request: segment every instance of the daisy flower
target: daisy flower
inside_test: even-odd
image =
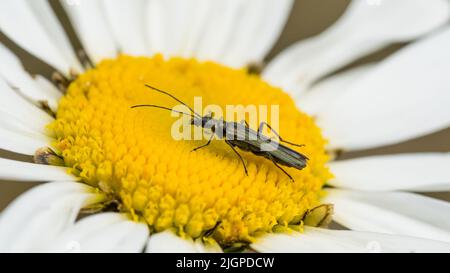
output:
[[[52,82],[26,72],[18,58],[4,46],[0,46],[0,149],[34,157],[34,163],[0,158],[0,179],[16,181],[46,181],[18,197],[0,214],[0,250],[8,252],[91,251],[126,252],[214,252],[247,250],[261,252],[401,252],[450,251],[450,204],[412,192],[445,191],[450,190],[450,153],[432,153],[389,155],[334,161],[337,151],[353,151],[401,142],[447,128],[450,124],[450,51],[449,2],[445,0],[352,1],[340,19],[321,34],[293,45],[274,58],[259,75],[250,72],[249,64],[261,64],[282,30],[293,4],[291,0],[213,0],[85,1],[3,0],[0,4],[0,30],[15,44],[51,66],[55,70]],[[191,153],[192,149],[204,141],[175,141],[170,133],[174,119],[169,113],[146,109],[130,109],[131,105],[149,102],[170,107],[174,102],[144,87],[145,83],[158,86],[190,104],[195,96],[201,96],[206,104],[227,105],[280,105],[280,133],[284,138],[306,146],[294,148],[311,158],[303,171],[289,169],[293,182],[268,160],[246,152],[241,152],[248,167],[248,177],[244,172],[240,161],[222,141],[213,141],[210,147]],[[365,55],[398,42],[412,42],[383,61],[325,77]],[[75,50],[66,34],[72,28],[83,48]],[[331,218],[349,230],[326,229]],[[53,11],[62,6],[66,13],[57,17]],[[63,28],[59,21],[71,22]]]

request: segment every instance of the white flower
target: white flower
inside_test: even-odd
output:
[[[330,149],[356,150],[396,143],[446,128],[450,125],[450,53],[449,2],[444,0],[422,0],[372,1],[354,0],[340,20],[320,35],[293,45],[273,60],[262,74],[265,79],[289,92],[301,108],[317,117],[317,122],[330,142]],[[304,233],[267,234],[249,246],[254,250],[272,252],[369,252],[373,251],[396,252],[450,252],[450,203],[407,192],[450,191],[450,153],[426,153],[380,156],[333,162],[329,166],[335,177],[323,202],[335,204],[335,221],[352,230],[332,230],[306,227]],[[255,0],[213,1],[209,0],[173,1],[79,1],[62,2],[90,58],[95,62],[117,55],[117,48],[128,54],[145,55],[161,53],[167,56],[180,56],[214,60],[234,68],[261,62],[279,36],[293,2],[289,0]],[[169,231],[151,234],[146,224],[131,221],[127,215],[114,212],[103,212],[77,220],[81,208],[94,206],[105,200],[105,196],[92,187],[76,182],[77,178],[66,173],[66,168],[0,159],[0,180],[51,182],[32,189],[13,201],[0,217],[0,251],[72,251],[157,252],[174,251],[185,252],[222,251],[217,244],[206,245],[199,240],[182,239]],[[43,129],[53,118],[35,106],[41,101],[47,101],[51,109],[56,109],[61,94],[50,84],[41,78],[33,78],[25,72],[17,58],[0,45],[0,149],[32,156],[38,148],[49,145],[52,140]],[[65,74],[83,70],[47,1],[3,0],[0,4],[0,29],[17,44]],[[324,76],[359,58],[395,42],[407,42],[417,40],[381,62],[340,73],[314,84]],[[21,95],[16,94],[12,87],[20,89]]]

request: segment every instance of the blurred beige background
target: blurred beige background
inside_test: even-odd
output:
[[[322,31],[335,21],[342,13],[350,0],[296,0],[294,7],[285,29],[280,39],[267,58],[268,61],[275,56],[280,51],[296,41],[312,36]],[[343,154],[340,159],[350,158],[367,155],[411,152],[426,152],[435,151],[450,152],[450,128],[428,136],[398,144],[380,148]],[[0,211],[18,195],[27,189],[38,183],[0,181]],[[347,67],[366,62],[375,61],[389,55],[404,45],[393,45],[387,49],[369,56]],[[48,71],[39,63],[29,58],[25,54],[21,54],[27,68],[30,72],[39,71],[47,71],[43,73],[48,75]],[[27,161],[31,161],[31,157],[24,156],[20,156],[4,151],[0,150],[0,156],[12,159],[17,159]],[[430,193],[429,195],[441,199],[450,200],[450,194],[438,193]],[[0,41],[10,45],[3,35],[0,35]],[[19,50],[15,52],[23,53]]]

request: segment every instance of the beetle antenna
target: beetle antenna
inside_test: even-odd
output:
[[[197,113],[189,106],[185,103],[180,100],[174,96],[167,92],[152,86],[148,84],[145,84],[145,86],[153,90],[164,94],[172,98],[178,102],[182,104],[188,108],[191,112],[201,118],[201,117],[202,116]]]
[[[150,107],[162,109],[169,110],[169,111],[178,113],[183,114],[189,116],[193,118],[195,118],[194,115],[180,111],[172,109],[167,107],[155,105],[148,104],[145,104],[141,105],[135,105],[130,107],[133,109],[135,108]]]

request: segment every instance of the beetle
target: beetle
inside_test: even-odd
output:
[[[211,136],[206,144],[199,146],[191,151],[195,151],[208,146],[211,142],[214,136],[225,141],[239,158],[244,168],[245,174],[248,175],[248,170],[243,158],[239,153],[236,148],[261,156],[272,161],[274,165],[278,168],[293,181],[295,181],[290,174],[283,169],[280,165],[301,170],[307,166],[308,157],[280,143],[281,142],[300,147],[304,146],[284,140],[267,122],[261,122],[257,131],[250,128],[246,121],[239,122],[229,122],[222,119],[216,119],[210,114],[203,116],[197,113],[189,106],[174,96],[167,92],[147,84],[145,86],[155,91],[166,95],[170,97],[188,108],[191,113],[188,113],[162,106],[150,104],[143,104],[131,106],[131,108],[152,107],[171,111],[190,116],[191,118],[191,125],[208,129],[212,132]],[[271,138],[264,136],[262,131],[266,125],[278,138],[279,142],[275,141]]]

